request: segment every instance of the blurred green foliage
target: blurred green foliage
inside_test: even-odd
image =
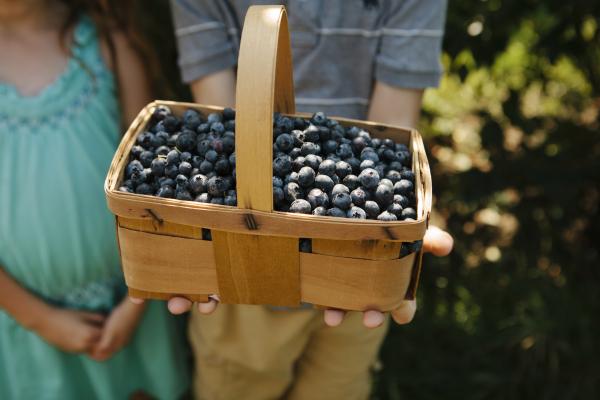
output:
[[[436,199],[436,219],[455,236],[455,251],[443,260],[426,255],[419,293],[419,309],[412,325],[392,327],[381,352],[382,368],[377,372],[374,399],[600,399],[600,298],[600,228],[598,206],[600,199],[600,3],[592,1],[526,0],[449,1],[443,60],[447,72],[439,89],[426,92],[421,129],[427,139]],[[145,26],[170,83],[178,82],[176,55],[166,1],[143,2]],[[187,99],[190,93],[181,84],[174,84],[165,96]]]
[[[383,399],[600,399],[600,309],[600,228],[598,210],[600,199],[600,60],[599,3],[583,1],[454,1],[449,2],[443,61],[447,72],[439,89],[426,92],[421,130],[428,139],[438,218],[455,237],[456,248],[450,257],[441,260],[426,255],[419,296],[419,310],[411,326],[393,326],[381,352],[382,364],[373,398]]]

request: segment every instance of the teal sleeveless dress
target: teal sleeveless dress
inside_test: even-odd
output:
[[[97,34],[90,19],[84,17],[76,26],[71,58],[65,71],[37,96],[21,97],[13,87],[0,82],[0,266],[24,287],[52,304],[73,309],[108,312],[125,297],[126,291],[122,278],[113,217],[107,208],[103,190],[103,181],[120,138],[120,114],[114,77],[101,58]],[[159,399],[179,398],[189,385],[188,362],[182,320],[168,314],[164,303],[150,302],[134,336],[128,346],[107,361],[98,363],[83,355],[68,354],[51,346],[34,333],[23,328],[0,309],[0,399],[125,399],[133,392],[142,390]]]

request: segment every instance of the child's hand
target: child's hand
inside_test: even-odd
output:
[[[36,333],[49,343],[66,352],[75,353],[83,353],[89,351],[100,339],[105,318],[102,314],[50,307],[39,322],[39,326],[34,329]]]
[[[108,359],[128,344],[143,314],[145,307],[141,305],[134,304],[126,299],[116,307],[106,319],[99,340],[93,345],[88,353],[91,358],[97,361],[104,361]]]
[[[431,253],[437,256],[445,256],[449,254],[453,247],[453,238],[446,232],[435,226],[430,226],[427,230],[423,242],[423,247],[425,252]],[[391,311],[392,318],[399,324],[407,324],[412,321],[416,310],[416,300],[407,300],[402,303],[400,307],[395,310]],[[383,324],[385,320],[384,313],[373,310],[363,312],[363,324],[368,328],[375,328]],[[337,326],[341,324],[345,315],[345,311],[332,309],[324,311],[324,317],[325,323],[329,326]]]

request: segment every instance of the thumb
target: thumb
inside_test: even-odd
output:
[[[416,300],[407,300],[402,303],[399,307],[391,312],[392,317],[396,323],[402,325],[407,324],[411,322],[415,314],[416,310]]]
[[[435,226],[430,226],[427,230],[424,237],[423,242],[423,247],[424,251],[434,254],[436,256],[445,256],[449,254],[452,250],[453,246],[453,239],[451,235],[445,231]]]

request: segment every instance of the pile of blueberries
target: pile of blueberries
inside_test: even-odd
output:
[[[125,179],[119,190],[126,192],[150,195],[161,197],[233,206],[237,205],[235,174],[235,111],[230,108],[224,109],[222,113],[211,113],[205,118],[195,110],[187,109],[180,119],[173,114],[167,106],[160,106],[152,114],[148,129],[138,136],[130,154],[130,161],[125,170]]]
[[[325,216],[391,221],[416,219],[414,186],[415,178],[411,167],[411,154],[406,145],[387,139],[372,138],[369,132],[355,126],[346,128],[320,111],[308,118],[292,118],[275,113],[273,124],[273,197],[276,210]],[[204,117],[196,111],[189,109],[178,119],[166,106],[160,106],[153,113],[148,130],[140,134],[132,150],[121,191],[162,197],[233,206],[237,205],[235,162],[235,111],[228,107],[221,113],[211,113]]]

